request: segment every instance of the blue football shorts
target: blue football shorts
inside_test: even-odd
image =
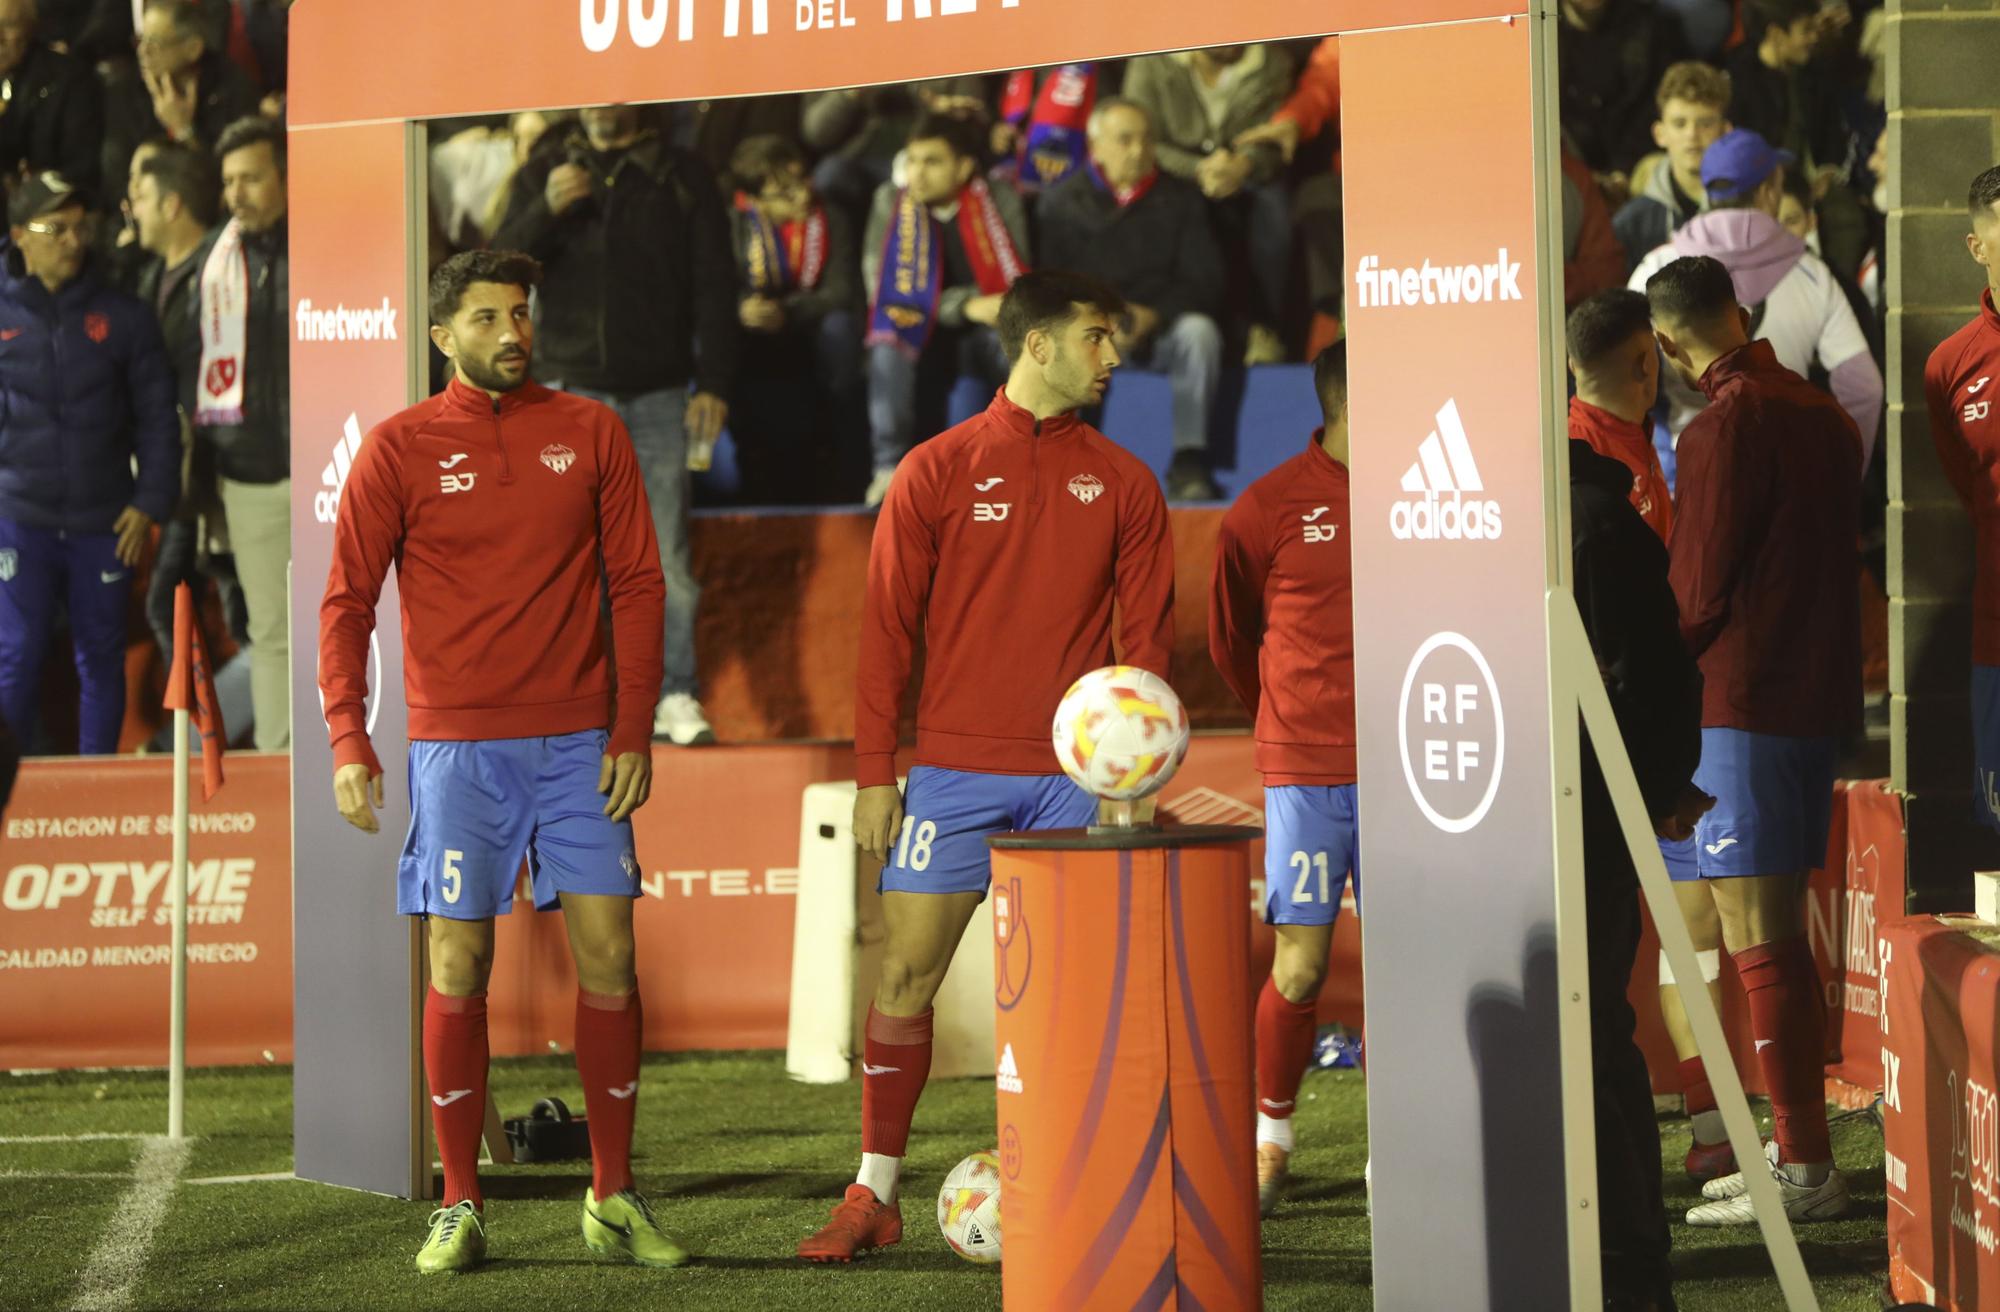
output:
[[[1823,868],[1827,857],[1837,750],[1832,738],[1779,736],[1719,727],[1703,727],[1701,761],[1693,780],[1696,786],[1716,798],[1716,805],[1697,822],[1695,837],[1700,877],[1709,879],[1790,874]]]
[[[1325,926],[1334,924],[1351,877],[1358,908],[1360,893],[1357,796],[1356,785],[1333,786],[1283,785],[1265,787],[1265,918],[1268,923]]]
[[[909,772],[904,803],[904,818],[877,883],[880,891],[936,893],[985,892],[990,882],[989,835],[1007,832],[1084,827],[1096,822],[1097,800],[1065,775],[1000,775],[917,765]]]
[[[411,822],[399,862],[398,913],[480,921],[510,911],[522,857],[529,859],[534,905],[542,911],[558,907],[561,893],[638,896],[639,872],[630,820],[613,823],[603,812],[606,799],[597,788],[608,734],[600,729],[558,736],[478,741],[413,741],[408,749]]]
[[[2000,667],[1974,664],[1971,671],[1971,694],[1975,776],[1974,801],[1976,818],[1991,828],[2000,831]]]
[[[1690,835],[1687,839],[1676,841],[1662,837],[1657,840],[1670,879],[1676,881],[1697,881],[1701,876],[1697,858],[1698,848],[1694,836]]]

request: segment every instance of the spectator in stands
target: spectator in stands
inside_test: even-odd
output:
[[[804,153],[786,137],[751,137],[737,148],[730,171],[736,190],[732,219],[743,349],[732,422],[744,500],[753,504],[793,504],[828,500],[827,489],[839,481],[848,413],[859,400],[860,334],[854,311],[858,303],[859,252],[852,221],[837,207],[828,206],[811,190]]]
[[[1706,195],[1701,182],[1701,162],[1708,147],[1729,128],[1727,113],[1731,92],[1730,77],[1707,64],[1693,60],[1672,64],[1661,78],[1655,97],[1658,114],[1651,137],[1664,155],[1642,178],[1635,176],[1634,195],[1613,217],[1613,228],[1625,252],[1628,273],[1643,257],[1667,241],[1672,233],[1706,207]]]
[[[1272,363],[1286,356],[1277,328],[1285,303],[1292,234],[1289,199],[1281,177],[1285,157],[1276,142],[1236,143],[1248,130],[1265,123],[1281,108],[1292,89],[1294,65],[1286,48],[1273,44],[1224,46],[1130,60],[1123,93],[1146,110],[1153,126],[1160,168],[1200,186],[1231,262],[1246,269],[1248,332],[1244,356],[1245,364]]]
[[[1167,373],[1173,392],[1173,457],[1166,479],[1168,500],[1216,500],[1222,495],[1211,477],[1207,448],[1209,422],[1221,369],[1222,339],[1216,320],[1223,298],[1223,268],[1197,187],[1158,169],[1149,117],[1136,102],[1115,98],[1100,102],[1088,120],[1089,166],[1041,194],[1037,214],[1044,264],[1097,277],[1119,293],[1128,308],[1115,344],[1128,366]]]
[[[182,494],[173,514],[162,524],[146,598],[147,618],[169,663],[173,655],[174,590],[182,581],[198,586],[205,572],[217,578],[230,627],[242,645],[248,646],[247,621],[233,566],[211,550],[223,527],[212,447],[191,441],[201,353],[200,273],[216,216],[220,189],[214,165],[200,148],[170,144],[147,153],[130,187],[128,201],[139,247],[149,257],[136,274],[136,294],[157,319],[175,381],[183,444]]]
[[[1306,281],[1311,308],[1321,319],[1305,354],[1315,359],[1338,327],[1332,323],[1342,312],[1344,283],[1339,146],[1339,40],[1328,36],[1317,43],[1299,74],[1291,95],[1268,121],[1238,134],[1234,143],[1239,152],[1267,143],[1276,145],[1289,166],[1300,147],[1322,141],[1331,164],[1327,170],[1312,169],[1299,183],[1294,198],[1293,216],[1303,247]]]
[[[1814,206],[1810,179],[1787,168],[1783,175],[1783,188],[1776,217],[1780,225],[1803,243],[1809,252],[1824,259],[1820,241],[1820,218]],[[1829,270],[1870,342],[1871,353],[1880,361],[1882,349],[1875,327],[1875,310],[1855,281],[1836,270]],[[1808,373],[1815,382],[1824,382],[1824,377]]]
[[[1846,22],[1845,11],[1823,10],[1818,0],[1746,0],[1746,41],[1727,57],[1732,93],[1729,117],[1733,126],[1754,130],[1773,145],[1794,155],[1797,168],[1810,180],[1816,208],[1820,209],[1823,258],[1842,275],[1854,277],[1869,242],[1859,200],[1844,183],[1855,152],[1838,99],[1836,80],[1820,52],[1833,31]]]
[[[1702,174],[1710,209],[1682,226],[1669,241],[1642,259],[1628,285],[1641,291],[1652,274],[1680,256],[1711,255],[1730,269],[1739,302],[1752,311],[1752,338],[1769,341],[1780,364],[1804,377],[1816,362],[1828,375],[1828,387],[1864,438],[1864,469],[1883,406],[1883,381],[1856,316],[1822,261],[1776,221],[1791,154],[1774,149],[1756,132],[1738,128],[1723,135],[1705,152]],[[1673,375],[1662,379],[1670,403],[1668,429],[1676,437],[1704,403],[1699,393]]]
[[[186,0],[148,0],[137,38],[137,67],[113,80],[106,89],[106,124],[101,173],[107,181],[127,177],[129,158],[140,142],[159,135],[216,149],[222,133],[236,121],[258,110],[258,93],[246,75],[226,58],[223,51],[208,35],[201,11]]]
[[[89,65],[51,48],[38,32],[37,0],[0,0],[0,80],[9,92],[0,113],[0,171],[10,178],[27,171],[55,170],[88,195],[97,189],[104,129],[103,91]]]
[[[282,121],[288,73],[288,18],[292,0],[236,0],[236,7],[242,17],[245,42],[255,66],[257,84],[264,93],[259,112]]]
[[[874,473],[864,499],[876,507],[886,495],[895,468],[921,432],[942,429],[942,402],[957,374],[968,373],[995,389],[1005,382],[1009,367],[993,327],[1004,292],[1029,265],[1030,251],[1025,209],[1013,187],[990,188],[978,172],[985,125],[966,118],[927,113],[913,125],[902,157],[906,184],[885,183],[876,193],[862,247],[864,285],[870,292],[868,343],[869,416]]]
[[[288,573],[290,557],[290,368],[291,308],[289,289],[286,139],[283,127],[253,112],[224,129],[217,145],[227,222],[211,241],[199,269],[197,388],[193,424],[212,458],[247,614],[256,748],[263,751],[286,750],[290,741],[290,692]]]
[[[802,97],[796,94],[775,94],[684,103],[673,108],[673,142],[694,154],[707,168],[711,179],[726,176],[737,147],[752,136],[774,135],[798,143],[802,114]]]
[[[1031,197],[1063,180],[1083,165],[1089,156],[1087,124],[1101,91],[1099,65],[1091,63],[1063,64],[1042,70],[1024,69],[1010,73],[1003,86],[996,120],[989,135],[993,153],[1002,162],[993,170],[996,178],[1007,178]]]
[[[739,341],[737,296],[726,212],[713,175],[698,159],[644,126],[636,106],[610,105],[583,110],[576,130],[548,132],[511,183],[507,213],[493,239],[495,248],[525,250],[543,263],[545,277],[537,296],[539,372],[548,385],[574,391],[613,407],[629,430],[641,465],[666,579],[665,672],[654,723],[655,734],[683,747],[715,741],[699,700],[694,635],[698,598],[689,541],[690,466],[707,467],[708,453],[728,417],[727,389],[736,369]]]
[[[1616,208],[1626,199],[1630,170],[1648,150],[1652,95],[1668,66],[1686,57],[1680,26],[1651,0],[1563,0],[1558,33],[1561,123],[1580,157],[1598,177],[1609,204]]]
[[[1560,152],[1559,165],[1562,177],[1561,214],[1563,229],[1565,307],[1572,307],[1596,293],[1620,286],[1629,270],[1624,254],[1613,229],[1611,217],[1602,192],[1586,165],[1565,147]]]
[[[957,77],[910,84],[852,88],[806,95],[801,110],[802,143],[821,160],[813,172],[814,190],[826,200],[849,211],[858,220],[864,218],[878,187],[891,179],[893,165],[919,113],[930,111],[964,116],[983,107],[984,80],[978,77]]]
[[[142,303],[102,282],[89,263],[91,221],[82,195],[59,174],[42,172],[18,184],[8,203],[11,243],[0,285],[0,333],[8,340],[0,370],[8,402],[0,419],[0,715],[28,742],[40,700],[43,658],[59,611],[67,611],[81,689],[78,750],[87,755],[115,752],[124,711],[124,651],[131,578],[154,524],[171,512],[179,495],[179,444],[171,375],[157,327]]]

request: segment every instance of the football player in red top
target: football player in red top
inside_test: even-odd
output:
[[[1317,1000],[1326,971],[1334,924],[1351,875],[1359,891],[1348,458],[1346,341],[1328,346],[1314,362],[1314,378],[1324,423],[1299,453],[1245,489],[1222,523],[1210,595],[1209,646],[1216,668],[1255,718],[1256,762],[1265,782],[1267,920],[1276,930],[1276,955],[1256,1010],[1258,1108],[1257,1155],[1260,1207],[1267,1215],[1279,1199],[1294,1144],[1291,1115],[1315,1037]]]
[[[1076,418],[1073,411],[1101,400],[1118,357],[1113,324],[1124,308],[1114,292],[1079,274],[1040,270],[1020,276],[1005,294],[996,323],[1012,372],[986,411],[916,447],[894,470],[871,546],[857,682],[855,841],[879,862],[886,941],[864,1040],[862,1166],[827,1225],[799,1245],[801,1258],[840,1263],[901,1238],[897,1185],[912,1116],[931,1064],[931,1002],[990,877],[986,839],[995,832],[1086,826],[1098,803],[1057,768],[1049,729],[1062,694],[1084,673],[1119,660],[1166,677],[1172,644],[1173,554],[1160,481],[1142,462]],[[914,758],[905,796],[896,787],[899,714],[919,633],[927,645]]]

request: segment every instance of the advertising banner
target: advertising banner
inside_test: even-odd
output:
[[[2000,1308],[2000,1092],[1995,1036],[2000,1034],[2000,930],[1969,917],[1922,916],[1884,920],[1876,939],[1881,997],[1880,1050],[1883,1069],[1884,1172],[1887,1197],[1891,1288],[1900,1300],[1925,1302],[1957,1312]]]
[[[1068,5],[1046,0],[520,0],[318,0],[293,13],[289,112],[294,126],[472,114],[617,101],[693,100],[911,80],[1230,43],[1291,38],[1381,25],[1448,21],[1519,11],[1519,0],[1262,0],[1257,5],[1187,4]]]
[[[0,1069],[164,1064],[168,1056],[172,778],[170,759],[81,758],[31,762],[21,771],[0,834]],[[225,787],[211,802],[190,807],[187,1059],[190,1065],[237,1064],[292,1060],[290,774],[284,756],[232,753]]]
[[[1549,712],[1543,436],[1552,421],[1543,409],[1530,23],[1486,22],[1343,36],[1341,56],[1355,579],[1356,676],[1368,931],[1364,946],[1370,997],[1370,1141],[1374,1164],[1374,1295],[1380,1308],[1567,1306],[1565,1147],[1561,1116]],[[1477,205],[1440,207],[1416,178],[1447,175]],[[1439,1197],[1488,1200],[1486,1205],[1438,1209]]]
[[[416,1112],[417,1024],[411,932],[368,876],[393,838],[372,839],[347,825],[331,806],[331,752],[317,694],[318,613],[330,562],[333,524],[352,460],[369,428],[409,403],[409,356],[422,327],[413,323],[407,175],[411,130],[398,122],[291,133],[289,151],[292,356],[292,751],[298,821],[295,828],[296,1015],[295,1131],[297,1172],[303,1177],[408,1196],[429,1178],[419,1167],[421,1129]],[[393,578],[381,602],[368,671],[372,739],[385,762],[401,758],[404,735],[400,637]],[[392,785],[381,821],[385,835],[401,835],[407,824],[407,793]]]

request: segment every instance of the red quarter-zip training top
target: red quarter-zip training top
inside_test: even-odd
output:
[[[528,383],[498,399],[454,379],[445,391],[381,423],[363,439],[340,498],[332,563],[321,609],[320,682],[336,767],[362,761],[380,770],[367,735],[364,707],[369,639],[384,578],[394,562],[401,604],[409,738],[421,740],[479,740],[549,736],[607,727],[611,754],[649,751],[652,706],[663,676],[664,584],[648,503],[629,434],[612,410],[594,401]],[[600,568],[608,587],[618,669],[615,698],[601,619]]]
[[[1210,596],[1209,647],[1216,668],[1255,718],[1256,765],[1268,785],[1345,785],[1356,780],[1351,559],[1348,469],[1322,449],[1317,431],[1306,449],[1248,486],[1221,525]]]
[[[1167,512],[1157,477],[1138,459],[1068,413],[1039,422],[1000,392],[984,412],[918,446],[900,463],[876,525],[871,547],[856,688],[856,773],[861,787],[894,784],[899,710],[920,633],[928,647],[917,721],[916,764],[1017,776],[1058,772],[1051,740],[1053,714],[1064,692],[1080,675],[1114,662],[1113,617],[1117,615],[1117,659],[1167,677],[1171,652],[1174,566]]]
[[[1990,287],[1982,296],[1979,313],[1933,351],[1926,364],[1925,383],[1933,441],[1947,477],[1966,506],[1975,528],[1976,580],[1973,597],[1973,661],[1983,665],[2000,665],[2000,403],[2000,313]]]

